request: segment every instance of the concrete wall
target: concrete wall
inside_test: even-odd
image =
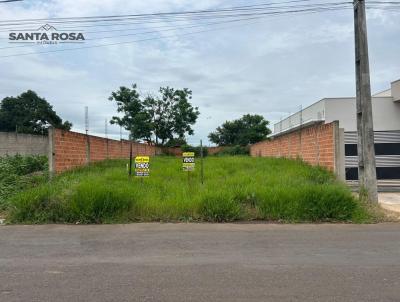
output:
[[[250,151],[251,156],[273,157],[300,158],[306,162],[313,165],[320,165],[339,174],[343,173],[342,165],[344,161],[339,153],[344,148],[340,148],[340,131],[338,122],[334,122],[327,124],[319,123],[297,131],[292,132],[279,136],[267,141],[265,141],[252,145]]]
[[[21,154],[20,155],[48,155],[48,137],[46,136],[35,135],[25,134],[18,134],[11,132],[0,132],[0,156]]]

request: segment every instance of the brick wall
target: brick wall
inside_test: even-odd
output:
[[[319,124],[307,127],[275,138],[252,145],[250,151],[251,156],[275,157],[296,158],[298,157],[313,165],[320,165],[325,167],[332,171],[336,170],[336,162],[335,155],[336,149],[335,137],[339,126],[338,122],[333,122],[328,124]]]
[[[216,147],[208,147],[208,153],[209,155],[213,155],[222,151],[222,149],[223,151],[225,147],[218,146]]]
[[[107,159],[129,158],[130,149],[130,145],[129,141],[121,140],[123,141],[109,139],[93,136],[87,136],[84,134],[56,129],[50,131],[50,144],[52,148],[50,159],[50,166],[55,173],[58,173],[78,167],[86,165],[88,161],[92,162],[101,161]],[[154,146],[138,143],[133,143],[133,155],[153,156],[159,154],[160,150]],[[89,149],[87,144],[89,141]],[[88,155],[88,150],[90,151]]]

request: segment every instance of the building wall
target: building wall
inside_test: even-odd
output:
[[[300,158],[312,165],[321,165],[332,171],[337,171],[336,164],[337,164],[336,155],[336,141],[339,128],[338,122],[331,122],[333,123],[324,124],[320,123],[303,129],[279,136],[267,141],[265,141],[252,145],[250,151],[251,156],[273,157]]]
[[[301,117],[303,124],[310,120],[318,120],[325,119],[326,124],[336,120],[340,122],[340,125],[346,132],[351,131],[356,131],[356,98],[326,98],[304,109],[302,113],[298,112],[285,119],[278,123],[274,124],[274,133],[279,133],[279,132],[290,128],[300,124]],[[395,102],[393,97],[373,97],[372,102],[374,129],[376,131],[387,131],[400,130],[400,101]],[[398,93],[400,99],[400,81],[398,84]],[[394,90],[392,87],[392,93]]]
[[[391,83],[391,93],[394,100],[395,101],[400,102],[400,80],[394,81],[396,82]]]
[[[393,102],[393,98],[389,97],[373,97],[372,102],[374,129],[376,131],[385,131],[400,130],[400,103]],[[342,127],[346,132],[353,131],[357,131],[356,112],[356,102],[355,98],[340,98],[336,99],[327,99],[325,103],[325,118],[326,124],[335,120],[339,120],[341,129]]]
[[[48,155],[48,140],[47,136],[34,135],[28,134],[19,134],[11,132],[0,132],[0,156],[21,154],[20,155]]]
[[[84,134],[56,129],[50,131],[51,138],[50,141],[51,148],[49,161],[51,161],[49,165],[54,173],[58,173],[85,165],[89,162],[95,162],[108,159],[129,158],[130,150],[130,141],[119,141],[93,136],[87,136]],[[138,143],[133,143],[133,156],[141,155],[148,156],[154,156],[160,153],[160,150],[154,146]]]
[[[285,130],[301,124],[311,120],[322,120],[325,116],[325,100],[322,100],[309,106],[305,108],[300,112],[297,112],[286,118],[281,121],[281,122],[274,124],[274,133],[278,133]]]

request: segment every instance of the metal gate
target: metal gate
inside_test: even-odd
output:
[[[378,180],[385,181],[400,180],[400,131],[377,131],[375,134],[375,148],[376,156],[377,176]],[[345,146],[345,160],[346,180],[350,181],[354,181],[358,180],[358,168],[357,145],[357,132],[345,132],[344,138]]]

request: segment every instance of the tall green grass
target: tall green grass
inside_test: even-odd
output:
[[[345,185],[336,181],[332,173],[318,167],[311,167],[303,162],[283,159],[239,157],[209,157],[204,160],[205,184],[200,183],[199,163],[196,171],[190,174],[182,171],[180,158],[170,157],[151,158],[151,177],[144,179],[128,178],[126,170],[126,161],[108,161],[60,175],[53,181],[22,192],[11,198],[8,217],[12,223],[102,223],[148,221],[196,221],[227,222],[241,220],[260,220],[290,222],[369,222],[373,218],[365,208],[355,199]]]
[[[47,156],[25,156],[17,155],[15,156],[8,156],[0,157],[0,212],[5,211],[8,206],[8,201],[12,195],[27,188],[35,186],[47,179]]]

